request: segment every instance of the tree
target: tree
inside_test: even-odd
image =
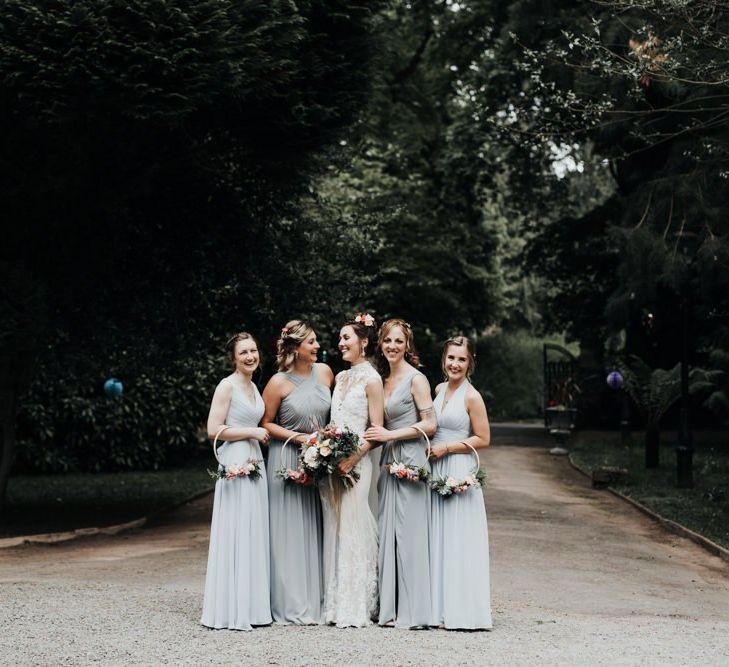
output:
[[[169,427],[195,431],[192,413],[173,425],[168,404],[197,389],[216,371],[212,343],[240,324],[271,330],[267,276],[297,261],[298,248],[270,254],[270,243],[286,233],[286,220],[313,175],[323,169],[322,154],[358,116],[368,94],[373,46],[372,19],[380,4],[361,5],[335,0],[260,3],[249,0],[151,2],[147,0],[97,2],[63,0],[39,5],[25,0],[7,0],[0,23],[0,120],[9,128],[0,141],[0,203],[11,226],[5,233],[2,255],[20,258],[46,299],[49,325],[41,339],[53,342],[52,358],[42,358],[28,405],[70,411],[76,421],[55,437],[77,442],[84,429],[80,407],[103,416],[103,405],[94,403],[99,384],[110,368],[124,368],[140,387],[161,377],[190,388],[175,398],[156,396],[153,387],[145,391],[149,402],[119,403],[120,433],[134,432],[138,421],[124,422],[123,410],[142,410],[142,423],[153,424],[163,413]],[[109,456],[108,466],[159,465],[169,452],[131,454],[135,444],[114,435],[128,449]],[[38,437],[33,410],[20,415],[25,434]],[[156,438],[180,439],[163,428]],[[208,397],[192,401],[194,413]]]

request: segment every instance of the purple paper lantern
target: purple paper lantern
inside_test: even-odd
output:
[[[619,389],[623,386],[624,379],[621,373],[617,371],[613,371],[608,374],[606,379],[608,386],[613,389]]]

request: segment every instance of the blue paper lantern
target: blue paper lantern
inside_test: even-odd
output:
[[[608,374],[606,379],[608,386],[613,389],[619,389],[623,386],[624,379],[621,373],[617,371],[613,371]]]
[[[120,397],[123,392],[123,384],[119,379],[115,378],[110,378],[105,381],[104,386],[104,391],[108,397]]]

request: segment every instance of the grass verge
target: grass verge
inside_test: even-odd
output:
[[[214,483],[206,472],[205,464],[193,467],[160,471],[109,473],[76,473],[45,475],[20,475],[10,478],[6,505],[0,520],[0,537],[62,531],[85,527],[113,525],[135,519],[165,508],[196,493],[213,488]]]
[[[659,468],[647,470],[644,465],[645,455],[642,443],[634,442],[626,447],[612,442],[596,441],[582,443],[578,441],[569,447],[574,463],[589,471],[601,466],[617,466],[629,470],[629,477],[624,483],[612,485],[615,489],[639,502],[664,517],[679,523],[724,547],[729,549],[729,448],[697,444],[694,455],[694,487],[689,489],[676,488],[676,467],[675,444],[665,444],[661,446]]]

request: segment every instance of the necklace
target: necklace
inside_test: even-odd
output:
[[[449,397],[448,392],[450,386],[451,385],[447,384],[444,390],[444,397],[442,409],[445,410],[448,403],[453,396],[462,386],[464,381],[462,381],[456,388],[452,390],[452,391]]]

